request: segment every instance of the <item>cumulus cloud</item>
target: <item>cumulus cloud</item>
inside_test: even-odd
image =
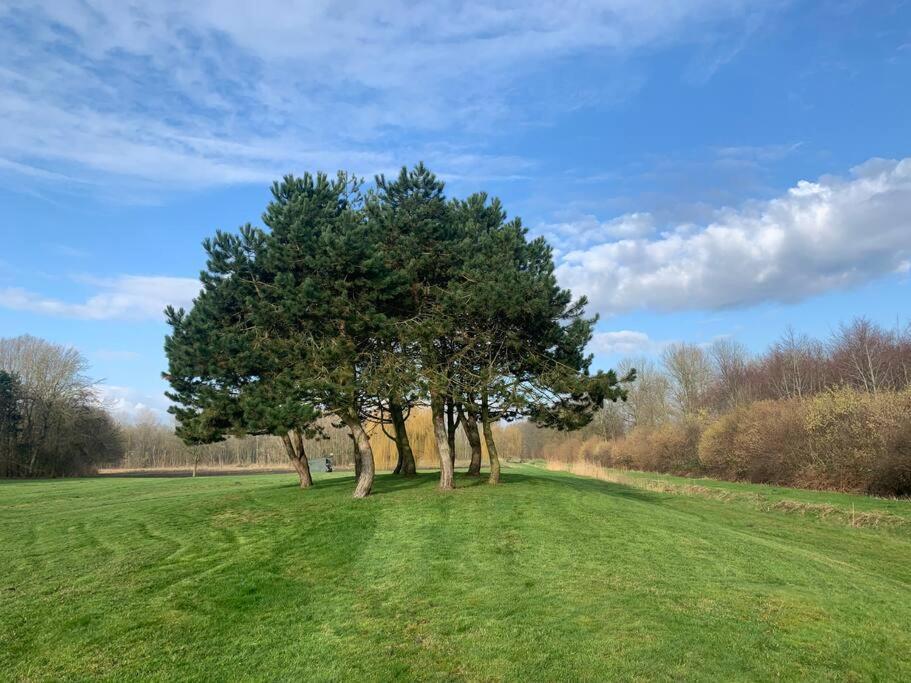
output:
[[[572,4],[515,2],[471,3],[356,0],[343,6],[311,1],[262,0],[254,5],[236,0],[185,2],[124,3],[117,0],[8,0],[0,5],[0,128],[0,172],[48,184],[65,177],[104,190],[111,181],[181,187],[269,181],[280,173],[311,168],[347,168],[366,175],[395,168],[403,160],[422,158],[451,176],[519,178],[524,161],[492,156],[478,148],[474,132],[503,120],[537,122],[557,102],[574,107],[575,98],[529,86],[531,75],[575,57],[623,61],[636,53],[684,43],[707,43],[716,35],[737,34],[769,11],[770,2],[758,0],[591,0]],[[446,144],[420,142],[422,132],[450,141]],[[616,89],[603,82],[597,89],[615,99]],[[412,145],[402,145],[403,131],[418,135]],[[470,167],[458,168],[466,157],[473,159]]]
[[[97,399],[104,409],[117,420],[124,423],[149,422],[171,423],[174,419],[166,412],[169,404],[165,396],[145,394],[130,387],[104,384],[97,384],[94,388]]]
[[[702,225],[680,225],[652,239],[642,237],[605,241],[564,254],[557,269],[561,284],[588,295],[594,309],[607,315],[639,308],[662,311],[746,306],[768,301],[792,302],[826,291],[848,287],[900,270],[911,255],[911,159],[895,160],[874,159],[853,169],[849,178],[824,177],[815,182],[801,181],[781,196],[769,201],[750,203],[738,209],[719,209],[712,221]]]
[[[644,332],[629,330],[595,332],[588,348],[591,352],[599,354],[616,354],[621,355],[644,354],[652,353],[664,347],[666,343],[653,340]]]
[[[603,241],[609,238],[630,238],[645,237],[653,233],[656,228],[653,216],[647,212],[632,212],[602,222],[593,215],[586,215],[574,220],[543,224],[536,230],[545,234],[561,249],[579,247]]]
[[[22,288],[14,287],[0,289],[0,307],[54,316],[94,320],[163,320],[163,310],[168,305],[188,307],[201,286],[197,279],[163,276],[124,275],[116,278],[83,278],[84,282],[98,291],[83,302],[69,302],[56,298],[44,296]]]

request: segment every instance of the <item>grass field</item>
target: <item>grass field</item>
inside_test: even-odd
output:
[[[299,491],[291,474],[195,478],[129,478],[0,483],[0,678],[7,680],[87,679],[429,680],[911,680],[911,503],[703,482],[705,487],[733,487],[756,496],[717,497],[594,480],[526,465],[506,469],[503,486],[492,488],[462,477],[457,491],[441,496],[430,473],[408,481],[381,474],[369,500],[351,500],[351,475],[322,475],[312,491]],[[791,495],[845,509],[853,505],[901,519],[877,526],[851,526],[844,516],[817,516],[755,504],[764,494],[786,501]]]

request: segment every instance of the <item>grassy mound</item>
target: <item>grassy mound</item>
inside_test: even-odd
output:
[[[836,516],[801,515],[736,496],[691,495],[584,478],[525,466],[507,469],[502,487],[493,488],[463,477],[456,492],[439,494],[432,473],[408,481],[381,474],[371,499],[351,500],[351,477],[325,475],[310,492],[296,489],[294,475],[227,476],[196,479],[135,478],[0,483],[0,667],[4,679],[156,678],[161,679],[385,679],[554,680],[657,679],[717,680],[786,678],[911,680],[911,533],[907,524],[854,528]],[[908,503],[883,502],[890,514],[904,513]],[[868,511],[877,501],[858,499]]]

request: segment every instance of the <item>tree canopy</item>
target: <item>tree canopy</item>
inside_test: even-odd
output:
[[[370,494],[375,467],[367,431],[371,424],[391,425],[399,455],[398,472],[409,477],[415,468],[404,420],[412,406],[430,406],[444,490],[453,487],[455,429],[462,425],[472,449],[471,475],[480,473],[482,431],[491,461],[491,484],[499,480],[499,466],[490,424],[499,419],[528,419],[551,428],[574,429],[586,424],[605,401],[625,398],[624,382],[613,372],[590,374],[591,356],[584,352],[597,318],[585,316],[586,300],[558,286],[551,247],[542,238],[530,239],[518,218],[509,220],[500,202],[480,192],[463,200],[446,198],[444,184],[421,163],[391,179],[379,175],[370,191],[353,174],[288,176],[274,184],[261,229],[247,225],[235,233],[218,232],[203,244],[209,259],[201,275],[202,289],[190,311],[168,309],[167,372],[179,434],[188,443],[212,442],[231,434],[280,434],[305,487],[311,483],[304,447],[305,438],[319,436],[319,418],[329,418],[349,428],[357,464],[356,498]]]

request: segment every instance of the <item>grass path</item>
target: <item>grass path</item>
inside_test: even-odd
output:
[[[504,485],[494,489],[463,477],[455,493],[439,495],[431,473],[408,481],[381,474],[373,497],[354,502],[350,476],[323,475],[311,492],[296,489],[293,475],[247,475],[195,479],[135,478],[0,483],[0,671],[10,680],[109,679],[207,680],[233,678],[260,680],[680,680],[911,680],[911,532],[908,527],[854,528],[833,520],[758,509],[748,501],[660,492],[523,466],[507,469]],[[858,505],[904,515],[911,503],[857,498]]]

